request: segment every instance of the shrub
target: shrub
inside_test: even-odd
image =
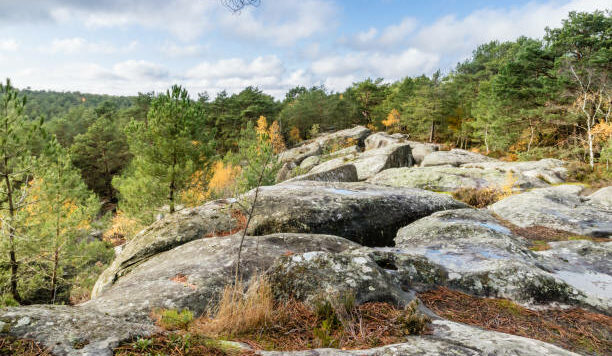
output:
[[[159,313],[158,324],[163,328],[167,330],[186,330],[191,322],[193,321],[193,313],[187,309],[180,311],[180,312],[174,309],[170,309],[166,310],[163,310]]]
[[[452,196],[456,199],[464,202],[474,207],[478,208],[482,208],[494,203],[500,200],[502,195],[499,189],[495,188],[462,188],[452,193]]]

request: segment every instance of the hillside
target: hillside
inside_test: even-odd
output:
[[[235,199],[222,199],[179,211],[154,223],[122,246],[109,268],[98,279],[90,301],[74,306],[28,306],[8,308],[0,312],[3,332],[19,338],[31,338],[58,355],[108,354],[123,341],[129,343],[116,350],[119,355],[168,349],[172,338],[158,334],[163,327],[174,330],[173,322],[162,318],[155,324],[150,315],[157,310],[188,310],[196,317],[214,307],[239,270],[241,283],[265,280],[282,311],[284,303],[298,303],[305,310],[316,310],[319,300],[330,300],[333,314],[342,312],[333,300],[350,294],[356,308],[383,307],[407,307],[426,329],[406,329],[398,324],[388,324],[393,333],[383,332],[377,342],[370,340],[371,354],[399,353],[409,355],[435,354],[450,352],[461,354],[510,352],[525,355],[568,355],[573,354],[536,338],[582,354],[611,352],[609,326],[612,321],[611,268],[612,211],[610,186],[589,194],[583,185],[567,184],[567,162],[551,159],[523,162],[506,162],[463,150],[443,151],[439,146],[407,140],[405,136],[374,133],[362,126],[323,135],[298,147],[281,152],[276,159],[283,163],[288,176],[278,184],[256,188]],[[353,322],[338,313],[339,328],[327,330],[328,336],[305,329],[295,336],[312,341],[278,344],[272,341],[285,335],[263,325],[222,337],[242,342],[223,346],[205,331],[210,319],[184,320],[190,335],[200,337],[210,352],[229,352],[227,347],[246,353],[258,348],[284,350],[320,346],[365,345],[361,339],[339,333]],[[462,198],[467,189],[477,196],[497,195],[477,209],[452,197]],[[461,301],[481,304],[481,308],[464,317]],[[488,322],[493,315],[505,315],[502,325]],[[534,333],[526,332],[521,326],[527,316]],[[151,343],[128,341],[154,335]],[[554,336],[557,329],[572,336]],[[175,337],[184,337],[186,331],[174,331]],[[427,329],[424,336],[399,336],[420,333]],[[340,350],[324,354],[351,354]],[[260,293],[256,303],[266,303]],[[358,316],[362,309],[348,310]],[[301,323],[297,314],[291,322]]]

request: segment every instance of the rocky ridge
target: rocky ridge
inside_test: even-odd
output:
[[[352,291],[358,303],[380,300],[404,306],[420,292],[440,285],[484,297],[503,297],[531,307],[555,305],[578,306],[612,316],[612,288],[611,243],[580,240],[551,242],[547,251],[530,251],[529,241],[507,228],[508,223],[524,228],[540,226],[604,239],[612,236],[612,215],[609,186],[589,196],[582,195],[583,187],[575,185],[551,185],[565,182],[564,162],[550,159],[531,162],[504,162],[464,150],[443,151],[436,145],[413,142],[403,135],[373,134],[362,126],[322,136],[278,155],[286,167],[282,183],[258,189],[258,199],[245,240],[241,273],[245,281],[256,272],[268,273],[278,297],[294,296],[308,303],[317,297]],[[114,346],[135,336],[147,336],[157,331],[148,314],[155,308],[186,308],[198,314],[217,301],[223,288],[233,278],[234,260],[246,219],[240,203],[253,200],[254,190],[236,199],[215,200],[196,208],[182,210],[155,223],[129,241],[97,282],[90,301],[78,306],[27,306],[0,310],[0,332],[14,336],[35,339],[59,355],[110,355]],[[551,344],[456,323],[433,316],[432,335],[407,337],[403,343],[357,352],[370,355],[432,355],[449,354],[550,355],[573,354]],[[462,188],[488,188],[506,184],[510,175],[514,194],[484,209],[474,209],[444,193]],[[281,354],[310,355],[357,354],[352,351],[322,349]],[[278,352],[261,352],[272,356]]]

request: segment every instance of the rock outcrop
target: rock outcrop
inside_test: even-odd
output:
[[[608,237],[612,235],[612,210],[591,203],[589,199],[580,195],[584,188],[580,185],[561,185],[548,188],[535,189],[528,192],[510,196],[490,206],[491,211],[503,218],[520,227],[541,226],[570,232],[581,235],[587,235],[599,237]]]
[[[369,183],[398,187],[409,187],[425,189],[435,191],[451,192],[463,188],[472,188],[476,189],[487,188],[500,188],[510,184],[513,190],[522,190],[541,187],[546,187],[549,185],[539,178],[526,176],[520,173],[516,173],[509,177],[508,174],[495,169],[466,168],[447,165],[445,166],[440,166],[395,168],[382,171],[366,181],[371,182]]]
[[[331,170],[346,164],[352,164],[356,167],[359,180],[364,180],[373,176],[380,171],[391,168],[412,166],[413,162],[412,160],[411,149],[409,145],[404,144],[402,145],[393,145],[385,146],[379,149],[367,150],[363,152],[340,157],[332,159],[312,168],[311,173],[319,173]]]
[[[591,203],[599,205],[607,208],[612,210],[612,186],[608,186],[600,189],[588,196]]]
[[[477,153],[476,153],[460,149],[453,149],[449,151],[436,151],[429,154],[424,157],[421,166],[424,167],[432,166],[449,165],[457,167],[467,163],[477,163],[491,161],[498,161],[494,159]]]
[[[81,306],[76,307],[56,305],[31,305],[0,310],[0,334],[4,333],[19,338],[33,339],[47,347],[56,355],[61,356],[66,355],[111,356],[113,352],[113,348],[118,346],[120,342],[139,336],[145,337],[159,331],[150,323],[135,323],[112,317]]]
[[[347,251],[340,253],[333,253],[318,251],[287,256],[278,259],[268,272],[273,289],[278,297],[285,298],[293,297],[313,305],[317,300],[322,300],[333,296],[340,297],[349,293],[355,297],[356,303],[361,304],[367,302],[389,302],[396,305],[405,305],[414,298],[414,294],[409,294],[405,292],[396,284],[391,279],[380,266],[365,253]]]
[[[415,222],[398,231],[395,248],[382,249],[374,252],[376,260],[389,260],[396,269],[395,274],[402,284],[418,289],[429,286],[444,285],[472,294],[507,298],[522,303],[546,304],[554,302],[584,306],[607,313],[612,313],[612,298],[608,297],[584,288],[567,279],[559,278],[559,271],[575,270],[574,265],[544,258],[529,250],[527,241],[500,224],[491,214],[483,210],[462,209],[439,212]]]
[[[92,292],[92,300],[77,306],[30,306],[0,309],[0,334],[34,339],[60,355],[111,355],[113,347],[137,336],[147,336],[158,331],[149,315],[158,308],[188,309],[198,316],[217,302],[225,286],[235,280],[237,251],[241,245],[240,276],[245,283],[254,275],[264,274],[270,278],[276,298],[294,297],[311,305],[321,298],[352,293],[356,303],[383,301],[404,306],[416,297],[416,293],[442,286],[479,296],[508,298],[532,308],[559,305],[579,306],[612,316],[612,243],[602,238],[612,236],[611,186],[583,197],[584,187],[576,185],[550,186],[567,180],[564,161],[549,159],[532,162],[504,162],[464,150],[439,151],[439,145],[409,141],[407,135],[375,133],[361,126],[321,136],[280,154],[278,158],[283,164],[276,186],[259,187],[234,199],[217,200],[169,215],[143,230],[126,244],[106,271],[100,276]],[[258,352],[269,355],[574,355],[557,347],[538,341],[481,329],[441,319],[421,305],[420,309],[432,317],[431,334],[407,337],[403,343],[359,351],[324,349],[294,352]],[[473,209],[447,195],[430,191],[454,191],[460,188],[485,188],[506,186],[510,182],[515,193],[485,209]],[[511,231],[525,234],[508,223],[523,227],[545,227],[599,238],[549,242],[545,251],[530,251],[531,242]],[[252,216],[246,215],[257,196]]]
[[[123,274],[109,286],[105,292],[82,306],[130,321],[146,321],[151,310],[156,308],[177,309],[187,308],[197,314],[204,312],[209,305],[217,300],[224,287],[234,280],[237,254],[242,235],[237,234],[229,236],[195,240],[154,256]],[[241,260],[241,276],[245,282],[254,274],[267,270],[276,259],[288,253],[302,253],[316,251],[336,253],[358,245],[337,236],[283,233],[256,237],[249,236],[245,237]]]

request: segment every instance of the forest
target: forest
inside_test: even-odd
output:
[[[207,93],[190,93],[178,84],[161,93],[148,92],[128,97],[16,89],[8,78],[0,89],[0,306],[37,303],[76,304],[87,300],[97,276],[114,259],[114,249],[160,217],[216,198],[236,196],[256,186],[273,184],[280,166],[272,156],[324,132],[364,125],[375,131],[409,134],[412,140],[435,142],[451,147],[468,149],[510,161],[553,157],[571,161],[570,171],[576,181],[601,184],[612,182],[612,121],[612,13],[599,11],[588,13],[571,12],[559,28],[547,28],[543,39],[522,37],[513,41],[484,43],[474,50],[472,56],[449,71],[391,81],[373,77],[354,83],[341,93],[321,87],[294,87],[280,101],[253,86],[236,93],[221,92],[212,97]]]

